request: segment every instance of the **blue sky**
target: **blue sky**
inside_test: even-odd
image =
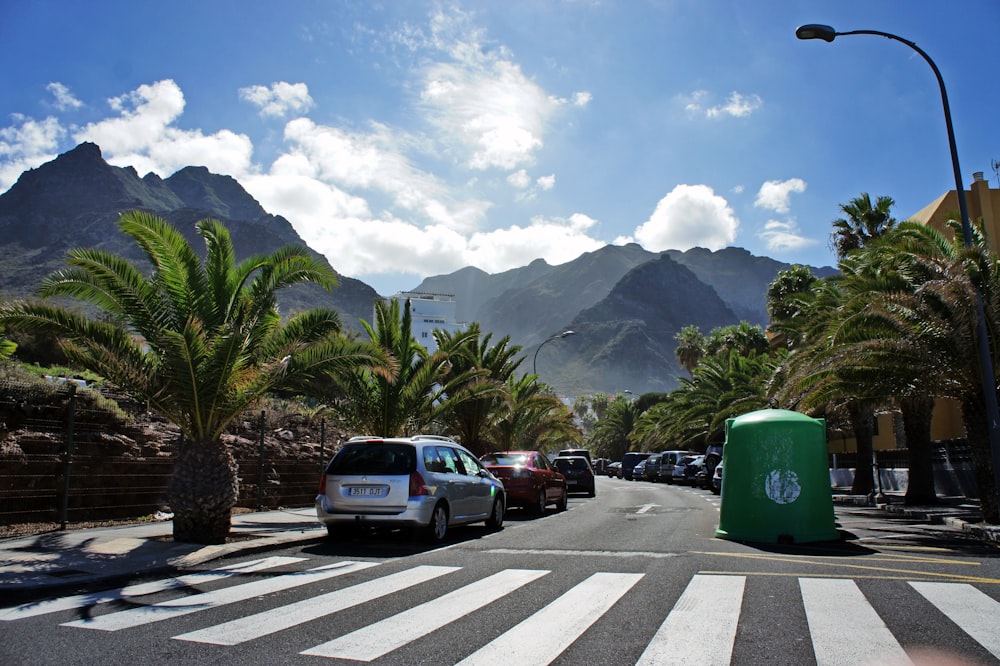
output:
[[[905,218],[954,186],[939,92],[930,67],[907,46],[876,36],[843,36],[832,43],[796,40],[795,27],[805,23],[828,23],[839,30],[876,29],[911,39],[936,60],[948,87],[964,181],[980,170],[997,187],[992,162],[1000,159],[1000,87],[996,83],[1000,1],[972,0],[956,4],[930,0],[518,0],[465,2],[298,0],[292,2],[181,0],[164,3],[1,0],[0,63],[0,193],[21,174],[84,141],[96,142],[110,163],[167,176],[189,164],[236,177],[269,212],[282,215],[340,272],[366,281],[384,296],[416,285],[421,278],[473,265],[494,274],[540,258],[557,265],[610,243],[638,242],[649,250],[736,247],[791,263],[833,265],[827,238],[839,205],[863,192],[894,197],[896,217]]]

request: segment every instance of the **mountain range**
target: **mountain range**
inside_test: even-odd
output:
[[[682,372],[674,355],[676,332],[693,323],[705,332],[743,320],[763,327],[767,325],[766,288],[787,264],[734,247],[713,252],[699,247],[685,251],[650,252],[635,244],[610,245],[555,267],[540,259],[521,267],[493,275],[469,266],[449,274],[429,277],[409,291],[455,295],[457,321],[476,322],[497,341],[506,334],[525,351],[524,373],[534,370],[563,396],[603,393],[665,391],[675,388]],[[235,179],[191,165],[164,179],[152,173],[141,178],[133,168],[108,165],[96,144],[84,143],[39,167],[25,172],[0,199],[0,295],[7,299],[30,296],[44,276],[65,265],[66,251],[78,247],[99,247],[143,264],[140,249],[115,227],[120,212],[136,208],[155,213],[174,223],[199,251],[204,244],[194,233],[194,222],[209,216],[220,220],[230,229],[238,259],[289,244],[306,245],[286,218],[269,214]],[[382,296],[364,282],[340,275],[340,286],[330,294],[315,286],[299,286],[279,294],[281,310],[288,312],[321,305],[338,309],[348,330],[361,331],[360,320],[371,321],[373,303]],[[564,330],[573,330],[575,335],[538,347]],[[820,278],[836,273],[832,267],[811,268]]]

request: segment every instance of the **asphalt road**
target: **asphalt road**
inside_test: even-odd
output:
[[[121,663],[358,664],[610,664],[885,664],[904,649],[930,646],[978,663],[1000,663],[1000,551],[948,528],[926,525],[865,509],[837,508],[837,519],[844,538],[840,543],[787,546],[744,544],[715,538],[719,498],[704,490],[600,478],[596,498],[571,496],[569,511],[538,517],[512,510],[502,532],[475,526],[453,530],[445,546],[433,549],[393,533],[363,535],[339,542],[318,540],[280,551],[208,563],[204,571],[275,557],[223,578],[192,581],[189,587],[0,623],[0,662],[14,664],[92,664]]]

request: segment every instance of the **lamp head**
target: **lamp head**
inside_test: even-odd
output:
[[[821,39],[827,42],[833,42],[837,34],[836,30],[831,26],[820,24],[806,24],[796,29],[796,37],[803,40],[814,39]]]
[[[559,335],[559,337],[563,338],[575,335],[575,331],[571,330],[566,330]]]

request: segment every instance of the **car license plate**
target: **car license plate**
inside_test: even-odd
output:
[[[577,480],[573,479],[568,479],[567,482],[570,485],[575,485],[579,482]]]
[[[366,486],[360,487],[354,486],[356,487],[350,487],[349,492],[349,496],[381,496],[384,491],[384,487],[378,486]]]

